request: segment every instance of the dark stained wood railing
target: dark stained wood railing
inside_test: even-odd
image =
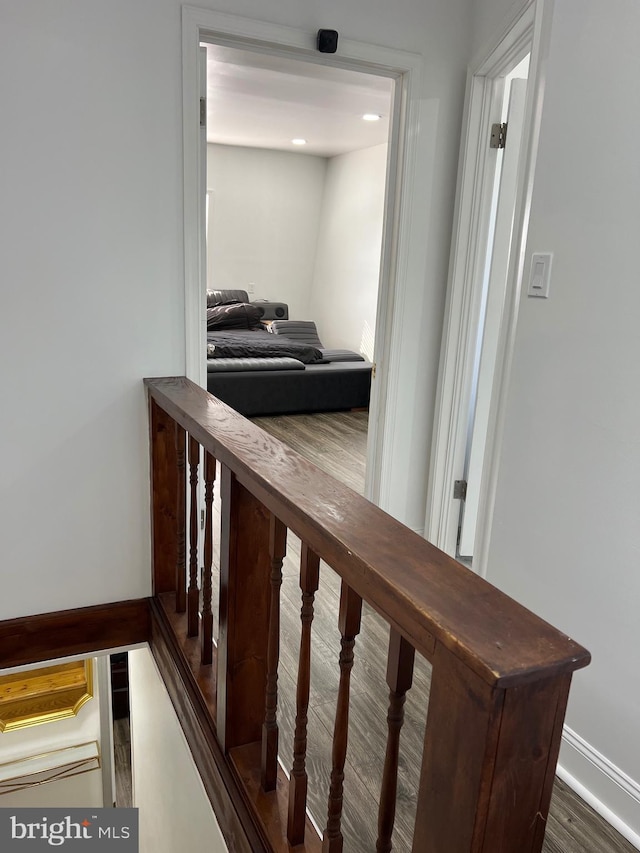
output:
[[[205,525],[204,548],[203,583],[202,628],[201,661],[203,665],[210,665],[213,660],[213,629],[212,596],[213,527],[213,511],[214,485],[216,473],[216,464],[215,459],[209,452],[205,452]]]
[[[190,529],[189,586],[187,595],[188,617],[188,628],[187,632],[189,637],[197,636],[199,628],[199,595],[197,575],[198,571],[198,502],[197,498],[198,470],[200,454],[200,444],[191,436],[189,442],[190,494]]]
[[[231,850],[300,850],[336,853],[345,849],[341,822],[348,737],[350,680],[364,600],[389,624],[387,743],[377,820],[377,851],[391,851],[405,698],[411,686],[416,652],[433,664],[413,842],[413,853],[536,853],[541,849],[572,672],[590,662],[583,648],[446,555],[183,377],[146,380],[150,406],[153,541],[152,647]],[[341,576],[339,680],[325,828],[321,839],[305,811],[308,781],[306,767],[314,599],[319,583],[320,559]],[[301,540],[300,585],[300,637],[293,760],[289,779],[278,762],[278,667],[280,636],[280,592],[288,529]],[[220,555],[218,637],[212,635],[213,490],[216,461],[220,469]],[[203,449],[205,494],[204,547],[199,555],[197,491],[200,445]],[[186,573],[186,488],[185,449],[188,445],[190,492],[188,579]],[[202,590],[198,586],[197,565],[203,565]]]
[[[323,853],[340,853],[343,848],[343,838],[341,829],[344,771],[348,741],[350,678],[354,660],[354,651],[356,636],[360,633],[362,609],[362,598],[343,581],[341,588],[339,612],[339,625],[341,636],[341,649],[339,659],[340,677],[334,729],[331,776],[328,803],[328,811],[326,827],[323,837]]]
[[[392,834],[395,816],[399,759],[400,734],[404,720],[404,707],[406,694],[412,686],[415,650],[396,630],[391,629],[387,662],[387,682],[390,689],[387,720],[388,726],[388,735],[380,798],[380,807],[378,819],[378,834],[376,853],[389,853],[392,849]]]
[[[301,550],[300,575],[300,587],[302,592],[301,621],[301,633],[296,694],[296,714],[293,749],[293,763],[289,784],[287,838],[292,846],[302,844],[304,840],[308,778],[306,770],[306,758],[308,714],[310,691],[311,657],[311,630],[314,613],[314,598],[319,586],[319,557],[304,544]]]
[[[282,583],[282,571],[283,561],[286,554],[286,541],[287,529],[275,516],[271,514],[269,530],[269,552],[271,563],[271,589],[267,657],[267,677],[265,707],[265,715],[262,732],[262,787],[264,791],[272,791],[276,788],[278,752],[277,693],[280,630],[280,590]]]

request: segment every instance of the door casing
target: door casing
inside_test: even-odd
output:
[[[499,119],[506,73],[530,50],[531,55],[522,147],[518,171],[513,233],[503,317],[499,336],[489,418],[488,436],[482,474],[473,569],[484,576],[497,479],[497,468],[522,280],[548,51],[554,0],[527,0],[493,45],[487,46],[469,66],[460,155],[449,280],[440,364],[424,535],[443,550],[455,557],[460,513],[459,499],[453,497],[454,482],[463,478],[467,443],[474,362],[482,295],[482,269],[486,252],[488,223],[495,168],[488,149],[490,125]]]
[[[393,322],[396,304],[403,299],[405,282],[400,272],[408,267],[410,247],[405,235],[411,213],[411,196],[418,191],[410,177],[415,173],[420,124],[419,110],[412,99],[422,73],[422,58],[416,54],[345,39],[340,41],[340,55],[319,54],[315,46],[315,34],[291,28],[185,5],[182,10],[184,231],[185,321],[186,376],[203,386],[206,381],[204,357],[206,336],[205,307],[206,277],[202,271],[203,209],[198,169],[199,155],[199,137],[198,46],[204,41],[336,66],[395,79],[389,153],[375,343],[376,376],[372,384],[369,426],[365,495],[374,502],[385,505],[385,469],[393,444],[393,423],[395,412],[395,392],[398,387],[397,360],[391,358],[396,330]]]

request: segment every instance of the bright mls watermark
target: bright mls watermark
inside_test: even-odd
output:
[[[24,808],[20,809],[0,808],[0,851],[14,852],[49,851],[53,849],[93,851],[113,851],[117,853],[138,853],[138,810],[131,808],[116,809],[112,808],[67,809],[53,808]]]

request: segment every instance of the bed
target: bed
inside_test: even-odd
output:
[[[351,350],[332,350],[322,346],[314,322],[282,319],[286,306],[278,302],[278,318],[271,321],[267,303],[250,303],[246,291],[207,291],[207,389],[245,416],[340,410],[369,407],[372,364]]]

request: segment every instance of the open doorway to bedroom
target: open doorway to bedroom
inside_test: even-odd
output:
[[[241,291],[262,316],[262,323],[280,338],[300,336],[320,350],[329,364],[310,364],[291,377],[287,369],[267,371],[260,377],[215,376],[211,380],[244,387],[238,406],[234,389],[228,402],[250,416],[260,416],[259,424],[358,490],[364,491],[370,377],[376,357],[375,347],[394,85],[393,78],[218,44],[203,44],[207,52],[206,274],[208,291]],[[212,312],[211,330],[217,333],[220,312]],[[214,351],[219,337],[210,336]]]

